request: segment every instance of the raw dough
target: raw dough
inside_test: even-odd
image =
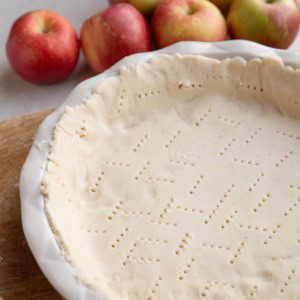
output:
[[[279,60],[272,58],[254,59],[249,62],[237,57],[220,61],[199,56],[161,55],[153,58],[147,63],[128,68],[121,68],[119,76],[104,80],[93,91],[90,97],[77,107],[67,107],[56,127],[48,164],[42,182],[46,214],[64,255],[74,268],[79,279],[109,299],[300,299],[300,72],[284,66]]]

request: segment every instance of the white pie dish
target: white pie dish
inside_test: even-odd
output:
[[[297,62],[300,58],[299,54],[283,51],[279,51],[248,42],[238,41],[230,41],[215,44],[197,43],[190,42],[180,43],[159,51],[135,55],[124,59],[107,71],[82,83],[77,87],[73,91],[63,104],[43,122],[37,134],[31,150],[22,171],[21,176],[20,186],[22,209],[22,219],[25,235],[29,245],[38,263],[48,279],[52,284],[65,298],[76,299],[99,299],[99,296],[90,289],[77,282],[74,276],[72,269],[64,259],[57,245],[53,234],[50,228],[44,212],[44,203],[43,198],[40,192],[40,186],[49,151],[49,145],[52,139],[52,133],[55,125],[64,109],[65,105],[72,106],[78,105],[91,91],[94,86],[102,80],[108,77],[115,76],[120,66],[125,65],[130,65],[147,61],[150,57],[159,53],[164,53],[173,54],[177,53],[184,54],[199,54],[218,59],[223,59],[227,57],[231,57],[240,56],[247,60],[258,57],[275,56],[281,58],[285,65],[289,65],[295,68],[299,68],[300,66]]]

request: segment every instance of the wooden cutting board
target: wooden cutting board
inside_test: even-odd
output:
[[[21,168],[32,144],[35,133],[39,124],[51,111],[44,112],[15,118],[3,121],[0,121],[0,299],[8,300],[29,299],[62,299],[49,283],[38,267],[30,251],[24,236],[21,223],[20,202],[18,182]]]

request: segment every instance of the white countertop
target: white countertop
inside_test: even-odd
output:
[[[0,5],[0,18],[1,22],[0,31],[0,120],[15,116],[49,109],[57,107],[77,84],[83,80],[94,75],[85,62],[81,54],[80,60],[76,69],[70,78],[60,83],[51,85],[34,85],[25,81],[15,74],[8,63],[5,52],[5,45],[11,26],[15,19],[26,12],[36,9],[46,9],[51,10],[65,16],[69,20],[79,34],[81,26],[86,19],[108,6],[108,0],[21,0],[1,0]],[[296,40],[288,51],[300,50],[300,33]]]

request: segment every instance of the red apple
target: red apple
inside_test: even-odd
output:
[[[143,15],[147,16],[151,14],[154,10],[157,5],[161,0],[110,0],[108,1],[112,4],[122,3],[123,2],[128,3],[132,5],[140,11]]]
[[[67,79],[77,65],[79,54],[79,42],[75,31],[69,22],[62,16],[50,11],[41,10],[37,10],[27,13],[16,20],[11,29],[9,37],[6,44],[6,51],[8,59],[13,69],[23,78],[33,83],[42,84],[51,83]]]
[[[254,41],[269,46],[277,48],[288,48],[297,35],[300,21],[300,15],[299,6],[296,0],[234,0],[229,12],[227,21],[230,34],[233,39],[244,39]]]
[[[209,1],[203,0],[170,0],[161,2],[155,10],[152,19],[152,30],[156,45],[158,48],[162,48],[174,43],[181,41],[203,41],[208,42],[221,41],[227,39],[227,31],[225,19],[217,7]]]
[[[82,27],[80,36],[83,52],[89,65],[95,72],[99,73],[105,70],[124,57],[132,54],[151,50],[151,46],[150,33],[145,19],[139,11],[131,5],[126,3],[121,3],[112,6],[92,17],[85,22]]]

